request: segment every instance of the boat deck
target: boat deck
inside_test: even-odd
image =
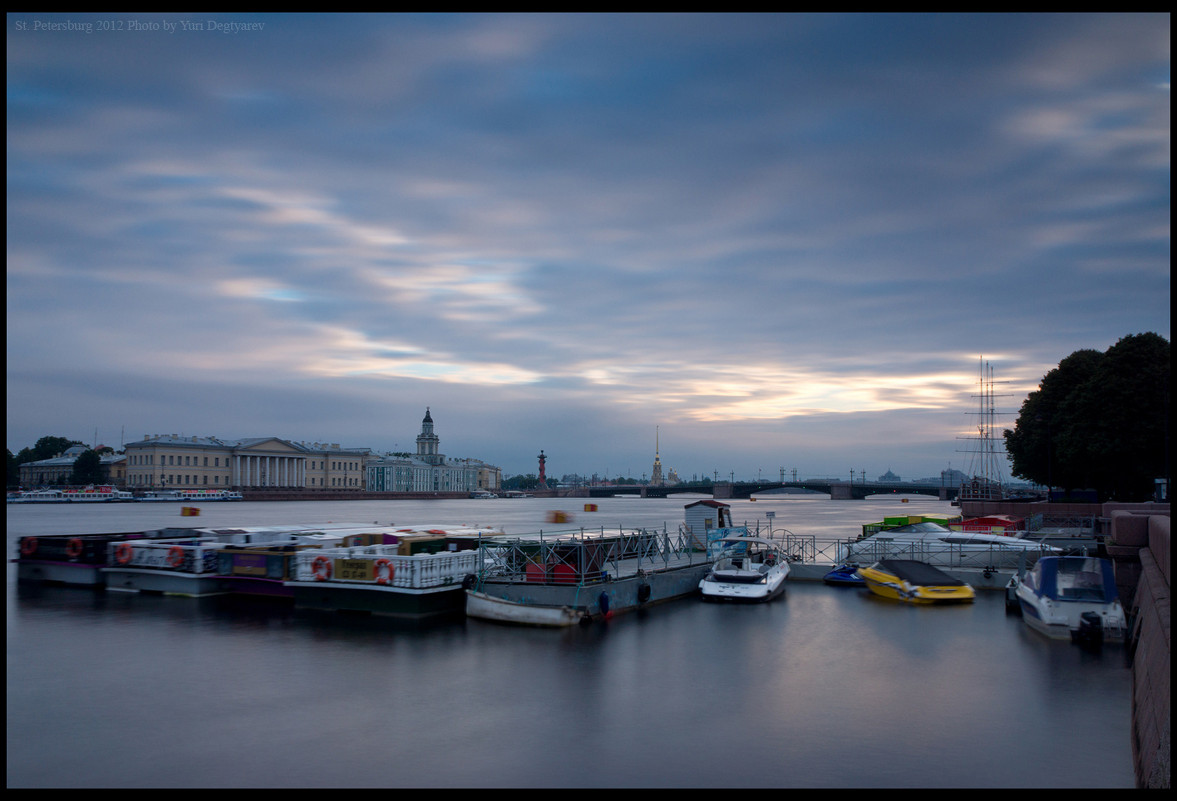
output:
[[[953,577],[939,569],[923,562],[908,560],[880,560],[879,565],[884,569],[913,585],[928,586],[957,586],[966,585],[964,581]]]

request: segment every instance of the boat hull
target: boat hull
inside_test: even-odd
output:
[[[697,594],[699,582],[712,567],[709,562],[695,564],[586,584],[565,584],[498,581],[486,578],[477,589],[489,596],[521,604],[553,608],[570,607],[581,617],[623,613],[659,603]]]
[[[78,586],[103,587],[105,579],[100,565],[58,562],[39,560],[17,560],[17,572],[18,582],[37,582]]]
[[[760,603],[767,602],[785,594],[785,580],[782,578],[773,584],[761,587],[753,588],[748,585],[731,584],[705,581],[700,586],[701,595],[705,601],[724,603]]]
[[[872,565],[871,567],[859,569],[859,573],[872,593],[880,597],[912,604],[937,604],[970,603],[975,601],[975,592],[971,586],[962,582],[926,583],[911,580],[896,573],[884,566]]]
[[[465,604],[464,589],[459,585],[419,589],[369,584],[349,584],[311,581],[291,581],[284,584],[291,591],[295,607],[325,611],[356,612],[415,619],[461,614]]]
[[[119,566],[102,569],[106,591],[138,592],[186,597],[205,597],[230,594],[231,590],[222,584],[218,575],[209,573],[199,573]]]
[[[721,574],[711,573],[698,583],[703,600],[715,602],[746,603],[761,603],[773,600],[785,593],[786,581],[789,572],[787,564],[782,569],[774,571],[763,577],[763,581],[750,582],[746,581],[724,581]]]
[[[1028,627],[1051,639],[1073,640],[1080,634],[1083,613],[1095,614],[1100,621],[1103,641],[1123,642],[1126,631],[1126,620],[1120,604],[1083,604],[1061,609],[1053,608],[1047,605],[1030,590],[1024,587],[1019,587],[1016,594],[1023,618]]]
[[[516,602],[470,590],[466,594],[465,612],[468,617],[516,625],[546,627],[565,627],[574,625],[584,617],[568,606],[545,606]]]

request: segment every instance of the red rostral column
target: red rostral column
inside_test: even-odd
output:
[[[542,449],[538,457],[539,463],[539,476],[538,489],[547,489],[545,467],[546,457]]]

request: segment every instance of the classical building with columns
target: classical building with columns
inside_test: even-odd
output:
[[[367,488],[373,491],[408,492],[471,492],[482,491],[497,492],[501,487],[501,472],[499,468],[474,459],[448,459],[439,451],[440,441],[434,430],[434,423],[428,408],[422,423],[422,430],[416,439],[416,455],[390,454],[370,460],[366,468]]]
[[[262,487],[310,489],[364,489],[364,462],[371,452],[367,449],[342,448],[337,444],[294,442],[272,437],[223,440],[213,437],[179,436],[173,435],[146,435],[142,441],[125,444],[127,484],[128,488],[257,488]]]

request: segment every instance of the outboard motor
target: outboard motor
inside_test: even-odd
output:
[[[1095,612],[1085,612],[1081,614],[1078,630],[1074,633],[1073,638],[1081,647],[1097,650],[1103,646],[1103,627],[1100,615]]]

